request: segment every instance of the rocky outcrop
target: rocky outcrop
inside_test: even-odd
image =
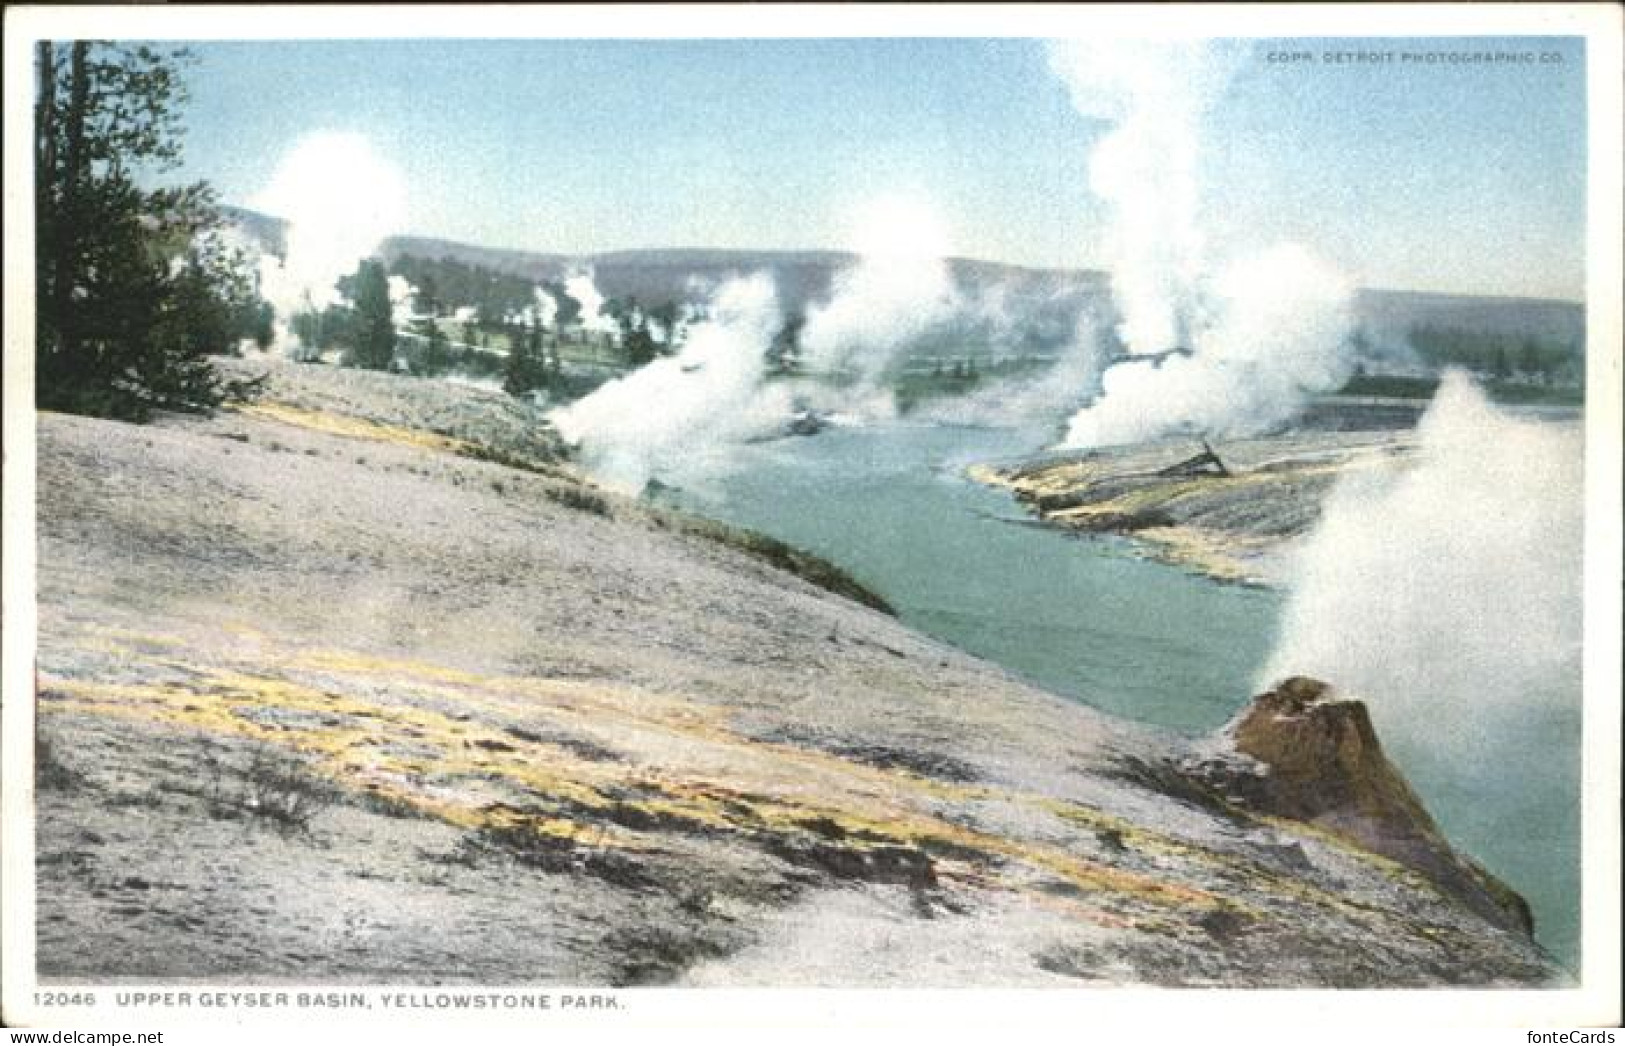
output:
[[[1304,677],[1291,677],[1257,698],[1225,727],[1220,754],[1191,764],[1197,776],[1249,811],[1305,822],[1418,872],[1445,893],[1500,926],[1532,935],[1533,923],[1529,906],[1519,895],[1468,858],[1453,849],[1398,769],[1385,756],[1364,703],[1339,696],[1327,683]]]

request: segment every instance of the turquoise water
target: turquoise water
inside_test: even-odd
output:
[[[1248,700],[1275,640],[1284,596],[1276,591],[1222,584],[1139,557],[1129,542],[1076,536],[1025,524],[1025,513],[1009,496],[963,478],[967,464],[1021,459],[1045,445],[1049,430],[998,430],[895,423],[852,428],[744,447],[725,476],[677,491],[676,501],[700,513],[765,532],[838,563],[891,602],[904,622],[1047,688],[1119,716],[1195,735],[1213,731]],[[1558,723],[1528,739],[1529,763],[1468,782],[1443,775],[1438,761],[1398,737],[1388,747],[1451,840],[1523,893],[1535,911],[1540,941],[1571,968],[1578,966],[1578,723]]]
[[[1126,541],[1081,538],[1030,525],[1010,496],[963,478],[966,464],[1019,457],[1041,447],[1047,432],[898,424],[828,430],[813,438],[789,439],[746,447],[733,472],[700,492],[686,490],[678,498],[692,509],[773,535],[838,563],[889,600],[905,622],[1055,691],[1119,715],[1197,734],[1219,726],[1252,695],[1254,677],[1272,645],[1281,596],[1266,590],[1215,584],[1139,557]]]

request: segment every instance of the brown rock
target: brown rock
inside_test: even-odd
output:
[[[1341,697],[1326,683],[1305,677],[1291,677],[1257,698],[1224,728],[1229,747],[1254,762],[1222,757],[1196,767],[1199,776],[1254,811],[1308,823],[1420,873],[1446,894],[1499,925],[1532,934],[1534,924],[1526,901],[1466,856],[1456,853],[1398,769],[1386,758],[1363,702]]]

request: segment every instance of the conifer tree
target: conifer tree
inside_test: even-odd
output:
[[[223,381],[208,355],[233,350],[240,338],[264,335],[262,304],[244,258],[226,246],[212,189],[204,182],[178,187],[152,187],[156,175],[177,165],[181,154],[180,108],[186,97],[179,70],[190,59],[185,51],[87,41],[37,43],[34,143],[36,226],[36,397],[40,407],[142,421],[155,410],[207,411],[229,396],[251,390]]]
[[[384,370],[390,367],[394,360],[395,337],[387,274],[381,261],[368,258],[361,263],[355,277],[355,323],[354,340],[348,360],[352,365],[367,369]]]

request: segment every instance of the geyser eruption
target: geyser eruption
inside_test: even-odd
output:
[[[1089,168],[1089,186],[1109,207],[1106,249],[1114,292],[1123,319],[1118,334],[1130,353],[1155,353],[1186,346],[1196,284],[1203,271],[1199,183],[1200,137],[1204,115],[1229,79],[1237,57],[1207,41],[1164,42],[1117,40],[1103,43],[1071,40],[1050,43],[1050,66],[1067,85],[1074,108],[1087,119],[1112,123],[1112,128],[1092,149]]]
[[[1578,679],[1581,637],[1582,527],[1582,458],[1578,428],[1514,419],[1491,405],[1463,373],[1451,371],[1419,426],[1417,466],[1388,481],[1356,473],[1339,484],[1325,502],[1323,518],[1297,557],[1280,641],[1261,682],[1292,674],[1313,674],[1372,698],[1374,715],[1397,735],[1434,740],[1442,728],[1454,727],[1448,753],[1465,764],[1480,762],[1492,746],[1517,736],[1506,727],[1567,710],[1550,704],[1555,683]]]
[[[1558,926],[1548,943],[1561,949],[1577,891],[1578,760],[1582,634],[1583,461],[1580,428],[1516,419],[1493,407],[1464,374],[1452,371],[1420,424],[1416,466],[1398,475],[1352,474],[1339,483],[1324,505],[1323,518],[1296,557],[1280,641],[1259,681],[1260,689],[1292,674],[1310,674],[1366,699],[1379,734],[1458,843],[1487,861],[1533,901],[1539,921],[1556,909]],[[1570,873],[1553,875],[1551,853],[1569,846]]]
[[[947,263],[948,237],[944,226],[930,207],[914,199],[891,197],[874,201],[855,216],[849,240],[860,259],[836,275],[830,301],[809,309],[800,337],[804,365],[815,372],[845,376],[856,381],[859,401],[879,401],[880,381],[900,350],[917,341],[959,309]]]
[[[630,492],[639,492],[656,474],[694,480],[726,467],[729,457],[743,440],[773,431],[790,412],[789,394],[783,385],[765,385],[765,350],[782,324],[774,282],[765,274],[725,282],[714,294],[706,318],[693,324],[678,355],[659,358],[549,416],[564,438],[580,444],[583,458],[598,478]]]
[[[583,330],[600,333],[614,334],[618,332],[618,327],[614,319],[601,311],[606,299],[596,286],[594,270],[589,266],[584,266],[576,269],[567,275],[564,282],[565,292],[580,304],[578,322]]]
[[[1353,365],[1350,342],[1352,289],[1341,275],[1301,247],[1286,244],[1240,261],[1221,272],[1208,289],[1208,315],[1192,333],[1192,354],[1122,361],[1104,371],[1100,398],[1073,416],[1063,442],[1066,446],[1083,447],[1138,442],[1184,428],[1219,437],[1255,434],[1291,417],[1310,395],[1338,388],[1348,377]]]
[[[361,260],[374,254],[385,237],[402,229],[407,211],[404,182],[394,167],[378,157],[364,137],[353,133],[319,132],[304,136],[282,160],[265,190],[252,200],[250,205],[286,221],[284,257],[261,257],[261,291],[276,309],[280,342],[285,340],[289,318],[298,311],[322,308],[338,301],[337,279],[354,271]]]
[[[555,326],[558,309],[558,304],[552,295],[542,285],[537,285],[534,289],[535,302],[533,308],[533,315],[536,322],[542,327],[551,329]]]
[[[1201,137],[1205,115],[1226,85],[1241,53],[1210,41],[1086,43],[1068,40],[1050,45],[1051,68],[1067,83],[1074,106],[1084,117],[1113,124],[1090,154],[1090,187],[1107,205],[1106,253],[1121,321],[1117,332],[1129,358],[1103,372],[1098,400],[1073,417],[1063,443],[1077,447],[1138,441],[1187,428],[1217,436],[1251,434],[1290,417],[1308,396],[1337,387],[1349,374],[1347,336],[1351,290],[1337,273],[1300,246],[1281,245],[1212,273],[1201,234]]]

